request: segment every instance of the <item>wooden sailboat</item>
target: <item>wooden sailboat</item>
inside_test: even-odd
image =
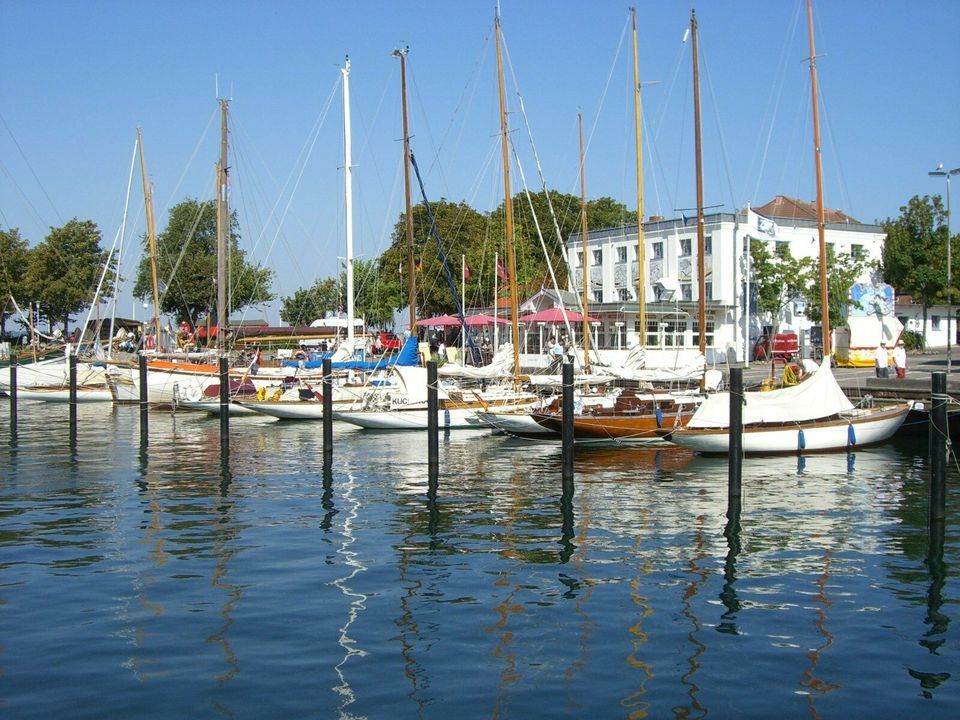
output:
[[[841,390],[831,371],[827,277],[823,213],[823,198],[812,3],[807,0],[808,34],[809,43],[820,258],[820,276],[824,347],[824,358],[819,369],[798,385],[774,391],[744,393],[742,445],[745,454],[791,453],[809,451],[850,450],[856,447],[882,442],[890,438],[906,419],[910,406],[907,402],[885,407],[856,408]],[[672,432],[668,437],[673,442],[704,453],[726,454],[729,450],[729,393],[719,393],[707,399],[685,427]],[[696,39],[694,18],[694,44]]]

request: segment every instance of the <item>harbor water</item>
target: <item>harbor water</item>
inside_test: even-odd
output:
[[[379,433],[334,427],[334,465],[324,471],[320,424],[232,418],[228,463],[221,462],[218,420],[185,413],[150,412],[149,445],[141,446],[138,409],[81,405],[75,441],[71,443],[67,407],[21,402],[17,432],[11,433],[8,400],[1,400],[0,422],[0,716],[7,718],[594,718],[955,718],[960,707],[960,551],[956,461],[948,469],[946,530],[941,539],[927,529],[927,441],[909,439],[849,454],[745,459],[740,523],[727,522],[727,462],[668,447],[577,450],[573,493],[563,491],[560,446],[463,430],[441,437],[439,484],[430,492],[424,433]]]

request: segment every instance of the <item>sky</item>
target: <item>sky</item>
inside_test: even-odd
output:
[[[386,248],[403,208],[400,72],[394,49],[408,47],[407,76],[411,143],[431,202],[445,197],[487,212],[502,202],[493,0],[326,1],[102,0],[0,0],[0,228],[17,228],[32,246],[73,217],[96,221],[109,248],[126,218],[121,275],[133,277],[145,226],[138,165],[128,190],[137,126],[142,129],[146,163],[156,196],[158,231],[165,226],[167,209],[187,198],[211,199],[219,142],[218,97],[230,98],[231,205],[240,219],[241,245],[251,261],[265,263],[277,273],[273,291],[282,298],[336,272],[345,250],[342,83],[340,69],[350,57],[355,254],[371,260]],[[718,211],[763,204],[779,194],[809,200],[815,198],[806,0],[636,1],[643,112],[644,214],[674,217],[695,206],[691,42],[684,39],[694,7],[698,24],[705,205]],[[816,0],[814,18],[820,105],[825,204],[869,223],[894,217],[913,195],[946,194],[946,181],[927,176],[939,164],[960,168],[960,0]],[[629,3],[606,0],[500,0],[509,124],[519,163],[511,170],[513,189],[540,188],[535,156],[549,188],[579,195],[578,112],[584,119],[586,196],[608,196],[637,207]],[[117,314],[144,318],[148,311],[123,288]],[[277,302],[246,314],[280,324]]]

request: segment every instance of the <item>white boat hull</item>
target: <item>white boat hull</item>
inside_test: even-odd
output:
[[[333,415],[334,419],[353,424],[366,429],[385,430],[428,430],[428,411],[424,409],[399,409],[382,411],[334,411]],[[476,411],[472,409],[440,409],[437,413],[438,428],[443,429],[467,429],[488,430],[489,426],[476,422]]]
[[[67,403],[71,400],[69,388],[22,388],[18,386],[17,395],[19,400]],[[77,388],[77,403],[111,403],[113,398],[109,389],[85,389]]]
[[[288,401],[249,401],[245,400],[237,403],[253,412],[281,419],[300,420],[319,420],[323,418],[323,404],[318,401],[302,401],[298,400]]]
[[[900,428],[910,408],[907,403],[888,408],[878,408],[851,411],[848,415],[840,419],[825,421],[808,421],[789,426],[746,426],[742,433],[743,454],[773,454],[849,450],[886,441]],[[727,454],[729,450],[729,428],[691,428],[687,427],[673,432],[668,438],[671,442],[705,454]]]
[[[524,435],[540,435],[547,436],[557,434],[540,425],[527,411],[523,412],[476,412],[478,421],[486,425],[491,429],[511,434]]]

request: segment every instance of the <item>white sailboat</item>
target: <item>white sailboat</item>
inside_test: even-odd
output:
[[[859,408],[853,406],[837,383],[831,371],[829,319],[819,123],[812,10],[811,0],[807,0],[808,30],[809,41],[820,259],[820,276],[824,347],[824,359],[819,368],[797,385],[773,391],[744,393],[742,442],[744,454],[765,454],[812,451],[847,450],[884,441],[890,438],[904,421],[910,408],[909,403],[899,403],[891,406]],[[729,453],[730,411],[730,393],[718,393],[706,399],[686,426],[670,433],[671,442],[705,453]],[[692,26],[696,42],[696,21],[694,16]]]

